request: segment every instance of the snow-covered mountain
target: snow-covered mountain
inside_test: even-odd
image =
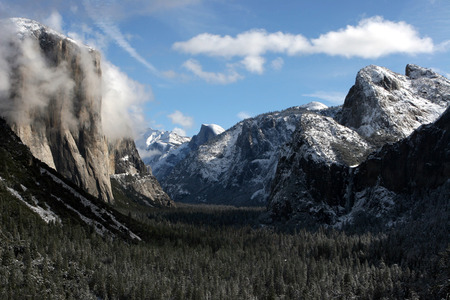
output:
[[[304,115],[295,132],[292,141],[283,147],[269,199],[269,208],[274,219],[286,219],[292,222],[329,224],[341,226],[344,222],[353,222],[362,212],[370,219],[383,218],[395,208],[405,205],[405,197],[409,199],[421,193],[420,187],[428,187],[426,183],[417,181],[426,181],[427,166],[435,166],[440,158],[445,170],[449,164],[449,157],[445,155],[450,143],[447,133],[442,135],[442,130],[448,117],[443,117],[439,124],[417,129],[421,125],[436,121],[450,104],[450,81],[430,70],[413,65],[407,65],[407,76],[394,73],[384,68],[373,66],[366,67],[358,73],[355,85],[351,89],[340,112],[336,114],[335,120],[315,114]],[[440,184],[449,180],[448,171],[439,171],[440,165],[437,170]],[[416,200],[422,200],[419,195]]]
[[[271,193],[270,203],[287,201],[287,199],[318,199],[323,196],[331,198],[330,203],[343,205],[341,196],[346,190],[338,191],[336,189],[343,186],[339,173],[350,167],[355,167],[365,160],[369,154],[388,142],[395,142],[408,136],[420,125],[434,122],[443,112],[449,104],[449,80],[430,70],[413,65],[408,65],[404,76],[378,66],[368,66],[358,73],[355,84],[350,91],[343,106],[328,108],[324,105],[316,102],[278,112],[270,113],[242,121],[210,142],[203,145],[180,162],[169,175],[162,180],[162,184],[167,193],[176,201],[240,205],[264,205]],[[291,190],[290,183],[295,183]],[[280,182],[291,182],[285,185]],[[275,175],[278,166],[277,177]]]
[[[160,160],[162,156],[176,149],[183,144],[189,142],[191,138],[178,135],[176,132],[168,131],[164,131],[156,130],[149,128],[145,132],[141,133],[139,137],[135,141],[138,150],[145,164],[151,166],[154,172],[154,165]]]
[[[185,158],[191,151],[195,150],[201,145],[225,131],[221,126],[214,124],[202,124],[199,133],[191,138],[181,136],[174,132],[170,131],[162,131],[150,129],[140,135],[140,137],[135,141],[139,152],[145,164],[151,167],[153,173],[157,179],[161,181],[164,177],[170,173],[175,165]]]
[[[430,70],[414,65],[406,65],[406,75],[399,74],[382,67],[371,65],[360,70],[357,75],[355,84],[350,90],[346,98],[338,121],[343,125],[353,129],[373,143],[379,145],[405,138],[421,125],[434,122],[445,110],[450,100],[450,80]]]
[[[265,114],[242,121],[233,127],[227,130],[212,140],[200,146],[176,166],[168,176],[161,180],[164,189],[176,201],[200,203],[230,204],[237,205],[264,205],[275,171],[278,159],[278,153],[280,146],[289,141],[302,114],[308,112],[307,108],[299,107],[294,107],[284,111]]]

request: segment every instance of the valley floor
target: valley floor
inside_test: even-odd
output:
[[[315,230],[298,229],[287,232],[273,227],[259,225],[259,215],[265,211],[261,208],[244,208],[182,205],[174,209],[139,209],[121,212],[128,216],[130,225],[143,238],[143,242],[127,241],[98,236],[93,230],[79,224],[48,225],[5,191],[0,191],[0,282],[0,299],[7,299],[387,299],[444,299],[449,291],[449,272],[450,248],[448,244],[446,222],[431,229],[412,226],[385,233],[346,233],[322,228]]]

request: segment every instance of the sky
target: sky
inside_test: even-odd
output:
[[[227,129],[243,119],[267,112],[280,110],[317,100],[331,107],[342,104],[360,69],[372,64],[386,67],[403,75],[406,64],[411,63],[432,69],[450,78],[450,0],[319,0],[315,1],[271,0],[132,0],[33,1],[25,0],[6,1],[0,0],[0,18],[21,17],[33,19],[101,51],[105,67],[117,73],[122,80],[114,84],[122,95],[112,104],[130,113],[136,134],[147,127],[163,130],[172,130],[187,136],[195,135],[203,124],[217,124]]]

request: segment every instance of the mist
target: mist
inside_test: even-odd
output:
[[[56,62],[46,57],[40,47],[39,42],[33,34],[25,31],[13,22],[7,20],[0,22],[0,29],[2,33],[0,37],[0,115],[10,123],[20,126],[26,126],[43,118],[47,118],[52,121],[46,126],[61,126],[75,132],[81,127],[88,127],[92,124],[91,115],[97,115],[101,120],[101,131],[110,140],[125,138],[134,138],[134,134],[145,128],[146,124],[142,109],[142,105],[153,98],[151,89],[131,79],[117,67],[105,59],[100,59],[100,53],[86,46],[81,42],[75,42],[79,47],[77,58],[78,63],[76,67],[68,65],[64,59],[56,59]],[[61,114],[56,120],[49,115],[55,104]],[[77,100],[81,90],[83,101]],[[82,78],[74,78],[81,73]]]
[[[102,63],[102,110],[102,124],[105,135],[110,139],[133,138],[141,131],[147,127],[143,113],[142,106],[144,103],[153,99],[153,95],[149,88],[131,79],[116,66],[105,60]]]

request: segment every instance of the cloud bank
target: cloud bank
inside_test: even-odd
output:
[[[290,56],[320,54],[350,58],[357,57],[367,59],[373,59],[397,53],[412,55],[423,53],[432,53],[442,47],[434,44],[430,37],[421,37],[414,27],[404,22],[395,22],[384,19],[378,16],[361,20],[356,26],[349,25],[341,29],[323,34],[317,38],[309,39],[300,34],[293,34],[280,32],[270,33],[262,29],[255,29],[243,32],[234,37],[227,35],[223,36],[206,33],[200,34],[186,41],[176,42],[171,46],[175,50],[193,55],[204,55],[212,57],[221,57],[229,60],[235,58],[241,59],[238,64],[251,73],[262,74],[266,60],[264,56],[268,54],[281,54]],[[223,78],[215,80],[213,75],[202,73],[201,65],[197,61],[189,60],[189,70],[199,77],[207,81],[212,82],[220,80],[224,83],[231,83],[243,77],[238,74],[234,74],[233,80]],[[271,62],[272,68],[279,69],[283,66],[284,61],[280,57]]]

